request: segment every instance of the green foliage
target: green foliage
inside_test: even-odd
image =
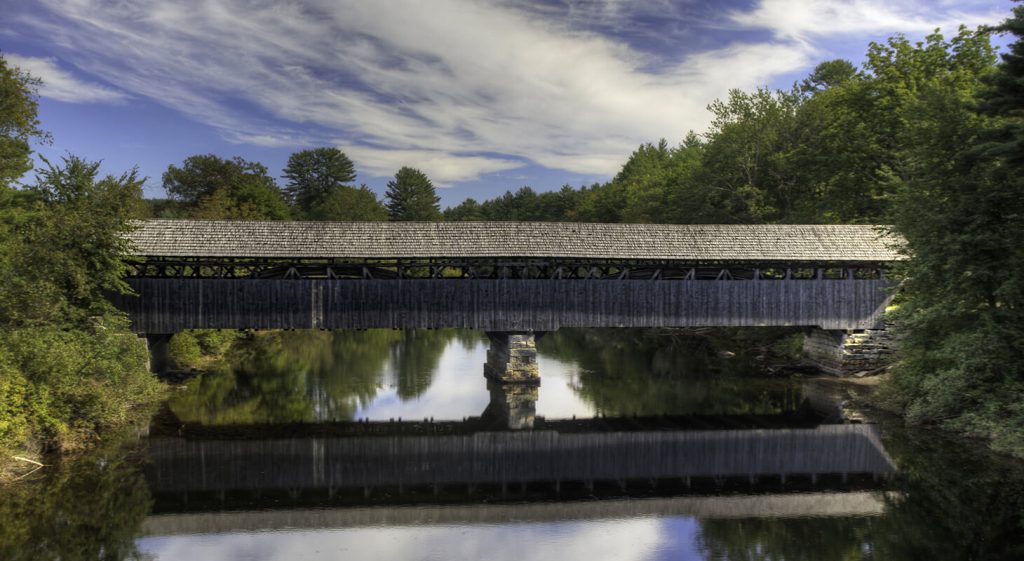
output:
[[[0,449],[9,451],[34,443],[45,448],[72,449],[94,440],[99,432],[128,423],[135,408],[160,398],[160,386],[146,370],[148,356],[144,342],[129,331],[126,319],[109,305],[105,294],[125,290],[122,256],[127,250],[125,235],[141,201],[141,182],[134,172],[98,179],[98,165],[69,155],[58,166],[48,163],[33,185],[8,195],[6,204],[0,207],[0,273],[7,281],[0,295],[0,388],[5,406],[0,407]]]
[[[697,335],[675,330],[597,329],[561,329],[544,336],[538,343],[538,351],[545,356],[578,363],[581,371],[572,388],[580,397],[593,404],[597,412],[612,416],[678,414],[721,415],[754,414],[778,414],[796,411],[801,403],[800,383],[789,380],[764,379],[755,357],[759,345],[748,345],[726,329]],[[765,330],[766,341],[778,340],[786,332],[778,330]]]
[[[1024,158],[1021,154],[1023,96],[1018,85],[1024,78],[1019,58],[1024,52],[1024,9],[1016,7],[1015,18],[1003,27],[1019,35],[999,72],[989,78],[990,87],[981,93],[980,114],[975,113],[972,96],[933,84],[925,84],[937,91],[914,104],[916,110],[942,122],[922,129],[903,175],[892,179],[898,188],[894,227],[906,237],[909,256],[903,286],[903,303],[896,318],[903,335],[901,358],[885,397],[905,412],[909,420],[920,423],[936,423],[991,440],[995,447],[1024,457],[1024,257]]]
[[[399,330],[379,330],[326,332],[316,331],[268,332],[255,334],[251,340],[240,341],[227,352],[223,361],[215,363],[184,391],[176,394],[170,401],[171,410],[182,422],[216,424],[286,423],[353,419],[359,407],[368,404],[380,389],[389,363],[394,370],[397,395],[404,400],[412,399],[422,394],[430,385],[440,357],[448,342],[460,333],[450,330]]]
[[[800,82],[798,89],[801,94],[816,94],[835,86],[841,85],[848,81],[857,77],[857,68],[850,62],[841,58],[819,63],[807,78]]]
[[[345,186],[334,187],[310,212],[309,217],[314,220],[339,221],[386,221],[388,217],[388,210],[378,199],[375,193],[365,185],[361,185],[357,188]]]
[[[0,418],[0,423],[23,427],[7,433],[8,440],[0,443],[0,448],[14,449],[26,438],[25,427],[34,440],[59,449],[72,449],[94,440],[101,431],[126,424],[132,420],[133,412],[140,404],[152,403],[162,395],[161,385],[146,371],[148,355],[144,341],[129,331],[123,318],[113,317],[97,320],[93,329],[63,329],[51,326],[0,330],[0,373],[5,379],[0,385],[22,396],[29,408],[9,410],[10,417]]]
[[[446,221],[572,221],[577,219],[576,209],[578,205],[579,192],[567,185],[558,191],[538,193],[529,187],[523,187],[514,193],[509,191],[502,196],[485,202],[481,204],[471,198],[457,206],[446,209],[443,216]]]
[[[984,76],[991,72],[995,58],[987,35],[962,28],[949,42],[939,33],[930,34],[924,42],[912,44],[903,36],[894,36],[884,43],[871,43],[862,72],[816,93],[806,101],[800,116],[805,120],[806,138],[792,159],[801,179],[813,193],[806,208],[830,222],[887,222],[892,212],[893,198],[901,183],[915,180],[925,168],[920,158],[931,157],[931,162],[948,170],[949,160],[944,158],[969,142],[959,121],[966,105],[980,90]]]
[[[187,330],[174,334],[169,343],[168,351],[169,357],[175,367],[181,369],[200,367],[211,360],[223,358],[229,351],[234,343],[245,336],[243,332],[234,330],[203,329],[205,330]]]
[[[168,356],[173,366],[179,369],[184,369],[198,366],[203,358],[203,352],[195,335],[190,331],[182,331],[173,335],[168,345]]]
[[[12,365],[5,353],[0,352],[0,398],[0,454],[24,444],[30,437],[30,414],[32,405],[30,401],[31,386],[19,370]]]
[[[263,165],[257,162],[250,162],[238,157],[226,160],[212,154],[191,156],[185,159],[181,167],[171,165],[163,175],[163,185],[172,199],[181,203],[193,218],[216,219],[282,220],[290,217],[290,211],[280,190]]]
[[[434,186],[427,176],[417,169],[403,166],[396,174],[393,180],[388,182],[387,191],[385,197],[390,220],[395,221],[437,221],[442,219],[439,204],[440,199],[436,194]]]
[[[38,105],[36,98],[40,81],[16,67],[11,66],[0,53],[0,192],[8,188],[24,174],[32,168],[30,143],[32,139],[47,141],[49,136],[40,129],[40,124],[37,117]]]
[[[296,152],[291,154],[283,171],[287,182],[284,191],[289,201],[303,212],[308,213],[320,205],[334,192],[339,188],[346,187],[355,180],[356,175],[353,163],[343,152],[336,148],[324,147]]]
[[[455,207],[448,207],[443,212],[443,219],[450,222],[467,221],[480,221],[487,220],[480,204],[474,198],[468,198]]]
[[[47,163],[48,169],[40,173],[35,184],[18,193],[14,203],[0,208],[0,227],[9,233],[0,246],[0,270],[8,281],[6,288],[0,295],[0,325],[14,326],[47,324],[80,325],[90,316],[105,314],[113,310],[105,298],[105,293],[127,290],[123,278],[125,267],[121,257],[127,250],[126,233],[141,201],[141,182],[134,171],[116,177],[110,176],[97,180],[98,165],[72,156],[64,158],[60,167]]]
[[[711,218],[717,222],[761,223],[783,221],[793,213],[801,196],[802,185],[796,178],[789,161],[789,155],[801,141],[796,116],[800,106],[800,97],[793,92],[771,91],[761,88],[750,94],[732,89],[727,100],[714,102],[708,107],[714,116],[710,130],[705,136],[707,143],[704,150],[701,176],[706,184],[713,186],[704,211],[716,213]]]

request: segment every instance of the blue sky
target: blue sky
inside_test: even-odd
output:
[[[703,131],[710,120],[705,106],[732,88],[787,87],[823,60],[842,57],[859,63],[868,43],[899,32],[918,39],[938,27],[952,35],[958,25],[995,24],[1010,15],[1011,0],[725,0],[546,0],[542,1],[412,0],[283,2],[239,0],[0,0],[0,54],[44,81],[39,116],[54,142],[37,150],[50,159],[69,153],[104,162],[104,170],[115,174],[135,166],[147,177],[147,196],[163,196],[159,175],[191,154],[210,153],[261,161],[277,176],[292,151],[319,146],[338,146],[354,160],[360,180],[382,194],[388,178],[404,164],[422,169],[438,184],[444,207],[470,197],[481,200],[527,184],[540,191],[610,179],[637,145],[665,138],[675,144],[690,130]]]

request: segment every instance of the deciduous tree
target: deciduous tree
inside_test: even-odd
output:
[[[40,81],[7,62],[0,53],[0,189],[9,186],[15,181],[32,168],[30,142],[33,139],[45,141],[50,137],[41,130],[37,115],[38,107],[36,96]]]
[[[388,210],[378,199],[375,193],[365,185],[354,187],[341,185],[333,188],[310,212],[309,217],[315,220],[336,221],[386,221],[388,217]]]
[[[224,159],[212,154],[187,157],[180,167],[171,165],[163,175],[163,185],[172,199],[179,201],[197,217],[225,219],[260,219],[279,220],[288,218],[290,213],[282,193],[268,173],[266,167],[259,163],[247,161],[239,157]]]

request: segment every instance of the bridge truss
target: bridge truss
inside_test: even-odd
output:
[[[251,279],[364,280],[429,279],[628,280],[884,280],[886,276],[885,265],[881,263],[787,263],[773,262],[751,263],[694,263],[671,261],[641,260],[454,258],[378,259],[292,259],[286,260],[262,258],[150,258],[128,261],[128,278]]]

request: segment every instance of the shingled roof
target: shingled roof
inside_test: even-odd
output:
[[[673,260],[677,261],[882,262],[900,259],[893,247],[893,238],[882,234],[879,226],[861,225],[678,225],[516,222],[320,222],[151,220],[138,222],[130,237],[137,256],[160,257],[336,258],[366,258],[493,257]]]

